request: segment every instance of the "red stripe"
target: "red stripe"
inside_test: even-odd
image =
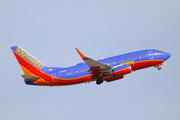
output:
[[[13,51],[13,52],[19,63],[21,65],[27,69],[35,75],[37,76],[43,73],[43,72],[38,69],[35,67],[30,63],[26,60]]]
[[[163,60],[147,60],[149,61],[145,61],[137,62],[133,64],[131,64],[132,69],[133,71],[136,70],[145,68],[154,66],[154,65],[164,62]]]

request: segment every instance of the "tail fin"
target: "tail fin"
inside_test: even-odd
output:
[[[47,72],[48,68],[46,66],[36,59],[31,55],[21,48],[22,47],[16,46],[11,47],[12,50],[22,69],[25,75],[35,75],[37,76],[45,72]]]

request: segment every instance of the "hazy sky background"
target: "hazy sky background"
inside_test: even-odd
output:
[[[179,61],[180,57],[180,0],[150,0],[146,1],[142,0],[92,0],[86,1],[82,0],[53,0],[49,1],[45,0],[34,0],[30,1],[18,0],[14,1],[10,0],[0,0],[0,51],[1,55],[0,64],[1,67],[0,72],[1,77],[0,90],[0,119],[3,120],[51,120],[130,120],[180,120],[180,75],[179,71],[180,65]],[[99,86],[94,82],[87,84],[82,84],[70,86],[56,87],[45,87],[29,86],[25,85],[21,76],[23,73],[10,48],[10,47],[16,45],[20,46],[36,58],[47,66],[62,67],[66,67],[74,65],[82,61],[75,49],[76,46],[88,56],[95,59],[99,59],[139,50],[154,48],[171,53],[171,58],[164,63],[160,72],[153,67],[134,72],[124,77],[124,79],[108,83],[105,82]]]

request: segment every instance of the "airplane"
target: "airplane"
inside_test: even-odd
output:
[[[84,62],[78,63],[77,65],[65,68],[57,67],[48,67],[46,66],[31,55],[20,47],[18,46],[13,46],[11,48],[24,73],[22,76],[24,78],[24,82],[28,85],[47,86],[62,86],[78,84],[83,83],[87,83],[91,82],[96,81],[96,84],[99,85],[103,83],[103,81],[110,82],[118,80],[124,78],[124,75],[126,75],[134,71],[154,66],[155,67],[159,70],[161,70],[161,65],[162,65],[164,61],[171,57],[171,54],[160,50],[152,49],[143,50],[129,53],[102,59],[98,60],[95,60],[89,57],[88,57],[84,54],[77,48],[76,49],[76,50]]]

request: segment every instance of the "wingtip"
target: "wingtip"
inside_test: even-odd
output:
[[[81,58],[84,60],[88,59],[89,58],[85,56],[84,53],[82,53],[77,47],[76,49]]]

